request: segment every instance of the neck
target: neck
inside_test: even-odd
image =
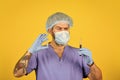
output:
[[[63,50],[65,46],[64,45],[60,45],[58,44],[53,40],[50,44],[53,48],[54,49],[58,49]]]
[[[60,45],[56,44],[57,43],[53,40],[50,44],[60,59],[62,57],[65,46],[64,45]]]
[[[50,44],[54,50],[55,52],[58,56],[60,59],[62,57],[65,45],[64,47],[64,45],[60,45],[56,44],[57,43],[53,40]]]

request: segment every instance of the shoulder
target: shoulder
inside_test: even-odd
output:
[[[34,53],[35,54],[31,55],[37,57],[35,58],[40,57],[46,54],[48,49],[49,48],[44,48],[46,49],[41,49]]]
[[[71,46],[72,45],[68,45],[68,47],[74,50],[79,50],[79,48]]]
[[[68,45],[69,49],[70,50],[75,54],[79,54],[79,52],[80,48],[75,47]]]

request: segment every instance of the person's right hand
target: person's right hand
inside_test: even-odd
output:
[[[42,46],[42,43],[47,40],[48,40],[47,37],[47,35],[45,34],[40,34],[33,44],[32,45],[28,50],[28,52],[32,53],[32,54],[38,51],[38,50],[47,48],[49,46]]]

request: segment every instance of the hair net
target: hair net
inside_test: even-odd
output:
[[[52,28],[54,25],[60,22],[64,22],[69,23],[67,24],[71,27],[73,24],[72,18],[69,16],[63,13],[59,12],[56,13],[48,17],[46,24],[46,29],[48,32],[48,29]]]

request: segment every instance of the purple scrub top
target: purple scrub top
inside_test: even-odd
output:
[[[36,76],[36,80],[81,80],[86,77],[87,77],[90,71],[90,68],[86,63],[83,58],[83,56],[79,56],[78,51],[80,50],[77,48],[75,48],[67,45],[64,50],[62,57],[63,58],[59,58],[53,49],[49,44],[48,47],[48,48],[40,50],[32,55],[28,64],[27,70],[27,74],[28,74],[34,70],[35,70]]]

